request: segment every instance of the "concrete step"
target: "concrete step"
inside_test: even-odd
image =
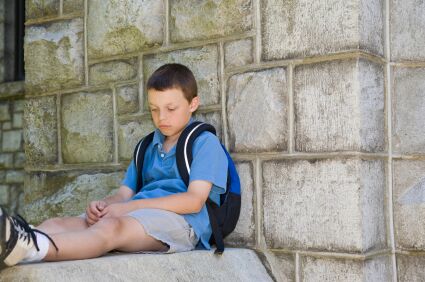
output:
[[[95,281],[99,282],[108,281],[223,281],[274,281],[271,277],[255,252],[249,249],[227,248],[222,256],[214,255],[213,251],[198,250],[194,251],[174,254],[131,254],[115,253],[95,259],[59,262],[38,263],[19,265],[5,269],[0,272],[0,282],[26,281],[36,282],[63,281]]]

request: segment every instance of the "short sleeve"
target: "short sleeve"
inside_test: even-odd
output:
[[[124,178],[121,183],[121,184],[130,188],[134,191],[136,191],[136,187],[137,183],[136,184],[137,176],[135,165],[133,160],[128,167]]]
[[[217,137],[213,134],[209,132],[203,132],[195,141],[193,147],[193,160],[191,165],[190,178],[189,182],[196,180],[202,180],[210,182],[213,184],[211,192],[212,196],[215,194],[221,194],[225,192],[226,188],[228,163],[227,157]]]

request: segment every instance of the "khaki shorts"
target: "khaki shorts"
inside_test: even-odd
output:
[[[194,250],[199,240],[193,229],[186,221],[183,216],[169,211],[158,209],[140,209],[129,213],[127,215],[135,219],[143,226],[146,233],[152,237],[166,244],[170,248],[163,253],[172,253],[189,251]],[[86,214],[81,214],[79,217],[86,218]],[[143,251],[139,253],[152,253]]]

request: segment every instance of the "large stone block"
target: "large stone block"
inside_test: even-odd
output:
[[[26,18],[29,19],[50,16],[54,16],[59,14],[59,10],[60,0],[26,0],[25,3]]]
[[[254,176],[253,167],[252,163],[244,162],[239,162],[236,166],[238,172],[240,177],[241,183],[241,203],[242,203],[239,220],[235,229],[225,240],[232,245],[243,246],[243,247],[250,246],[252,247],[255,246],[255,219],[254,200],[255,196],[254,191]]]
[[[6,183],[9,184],[24,183],[24,171],[20,170],[11,170],[13,171],[8,171],[6,175]]]
[[[393,115],[393,151],[399,153],[425,153],[425,134],[423,127],[425,120],[424,111],[425,113],[425,68],[397,68],[394,70],[393,91],[393,103],[392,107]]]
[[[63,1],[63,13],[82,12],[84,11],[84,0],[67,0]]]
[[[195,120],[196,120],[208,123],[214,126],[216,130],[217,135],[223,144],[224,143],[223,136],[223,132],[222,121],[220,112],[216,112],[202,113],[196,112],[194,116],[193,116]]]
[[[425,51],[423,47],[425,46],[425,2],[412,0],[390,0],[390,28],[391,58],[392,61],[403,60],[425,60]]]
[[[383,0],[366,1],[362,0],[337,1],[320,1],[298,0],[292,1],[266,0],[261,2],[263,58],[267,60],[320,55],[348,50],[362,50],[381,55],[383,54]]]
[[[88,53],[91,58],[99,57],[138,51],[144,48],[162,44],[164,34],[165,12],[164,1],[150,0],[139,1],[131,0],[120,1],[112,0],[93,0],[88,2],[88,21],[87,25],[88,39]]]
[[[0,203],[1,205],[5,205],[9,203],[9,186],[7,185],[0,185]]]
[[[0,122],[6,121],[10,121],[11,120],[11,116],[9,102],[8,101],[0,103]]]
[[[425,268],[423,267],[425,264],[425,256],[410,255],[412,256],[397,254],[397,267],[398,281],[403,282],[418,282],[425,281]]]
[[[25,152],[17,152],[19,153],[15,153],[14,162],[14,167],[17,168],[24,168],[25,163],[26,159],[26,157]]]
[[[229,132],[229,143],[231,151],[242,152],[283,151],[287,149],[287,95],[286,72],[284,68],[275,68],[256,72],[249,72],[235,75],[229,78],[227,93],[227,104]]]
[[[25,67],[26,93],[34,93],[69,88],[81,85],[84,80],[84,54],[83,47],[84,43],[83,36],[83,28],[84,24],[82,19],[78,18],[70,20],[35,26],[26,27],[25,47]]]
[[[121,86],[116,88],[117,111],[118,114],[122,114],[131,113],[138,111],[139,107],[139,102],[138,85],[134,84],[135,85],[129,85]]]
[[[218,70],[218,51],[216,45],[209,45],[202,47],[175,51],[166,53],[162,53],[154,55],[146,56],[143,61],[144,65],[144,78],[146,83],[150,76],[155,70],[166,62],[169,63],[180,63],[186,65],[193,73],[198,85],[198,94],[201,100],[201,105],[205,105],[218,104],[220,100],[219,93]]]
[[[394,217],[394,223],[395,239],[397,247],[403,249],[425,250],[425,167],[425,161],[396,160],[394,163],[393,201]]]
[[[90,84],[97,85],[102,84],[106,84],[110,82],[128,80],[135,79],[137,72],[134,59],[127,61],[115,61],[103,63],[96,64],[90,67],[89,78]]]
[[[251,29],[253,21],[252,0],[221,0],[217,1],[211,0],[194,1],[188,0],[170,0],[171,16],[170,20],[171,40],[174,42],[179,42],[220,37],[235,34],[242,33]]]
[[[138,121],[133,121],[123,124],[119,125],[118,141],[119,147],[119,156],[121,160],[129,160],[133,158],[134,149],[137,143],[145,136],[154,130],[156,130],[151,120],[146,119]]]
[[[62,150],[64,163],[107,162],[112,161],[113,147],[113,123],[112,94],[107,91],[92,93],[80,93],[67,95],[63,96],[62,107]]]
[[[273,274],[275,281],[296,282],[296,273],[295,275],[296,270],[295,263],[295,255],[279,252],[265,251],[257,254],[264,256],[263,263],[269,270]]]
[[[224,45],[225,60],[224,62],[226,68],[236,67],[245,65],[249,64],[253,62],[253,44],[252,39],[245,39],[241,40],[229,42]]]
[[[20,130],[23,126],[23,114],[21,113],[14,113],[13,116],[13,128],[20,128]]]
[[[324,160],[298,160],[268,161],[263,164],[263,184],[264,230],[267,246],[271,248],[299,249],[353,252],[364,252],[385,247],[386,235],[384,209],[384,198],[385,180],[384,163],[380,161],[326,159]]]
[[[17,151],[22,150],[22,130],[12,130],[14,131],[9,131],[3,132],[2,143],[2,148],[3,152],[13,152]]]
[[[48,164],[55,163],[57,160],[58,145],[57,147],[57,117],[56,96],[49,96],[33,99],[28,99],[26,102],[24,117],[25,122],[24,129],[25,150],[28,164],[39,166],[43,164]]]
[[[0,168],[12,168],[13,166],[13,154],[11,153],[1,153],[0,156]]]
[[[59,280],[68,282],[91,281],[164,281],[172,282],[187,281],[254,281],[269,282],[274,281],[261,262],[254,250],[244,249],[232,249],[228,248],[219,258],[212,251],[197,250],[166,255],[150,254],[118,254],[87,260],[76,260],[64,262],[55,262],[19,265],[3,270],[0,277],[1,282],[29,281],[34,282],[55,282]]]
[[[295,146],[297,151],[315,152],[348,150],[372,152],[384,150],[385,142],[384,83],[383,70],[381,66],[362,59],[355,59],[344,61],[335,61],[309,65],[303,65],[294,69],[294,101],[295,123]]]
[[[26,219],[33,224],[37,224],[49,218],[60,216],[75,216],[85,212],[86,207],[91,201],[101,199],[110,194],[118,187],[123,176],[123,172],[115,172],[111,173],[101,172],[69,172],[63,172],[49,173],[43,172],[27,174],[25,189],[25,209]]]
[[[340,260],[328,258],[301,257],[301,279],[306,282],[311,281],[317,282],[324,281],[353,282],[357,281],[361,282],[365,281],[384,282],[391,281],[392,277],[391,273],[392,273],[391,265],[389,257],[379,257],[367,260],[366,261],[358,260],[340,259]]]

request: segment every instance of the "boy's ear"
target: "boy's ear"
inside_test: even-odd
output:
[[[199,106],[200,101],[198,96],[197,96],[193,98],[189,106],[191,112],[192,112],[196,111]]]

